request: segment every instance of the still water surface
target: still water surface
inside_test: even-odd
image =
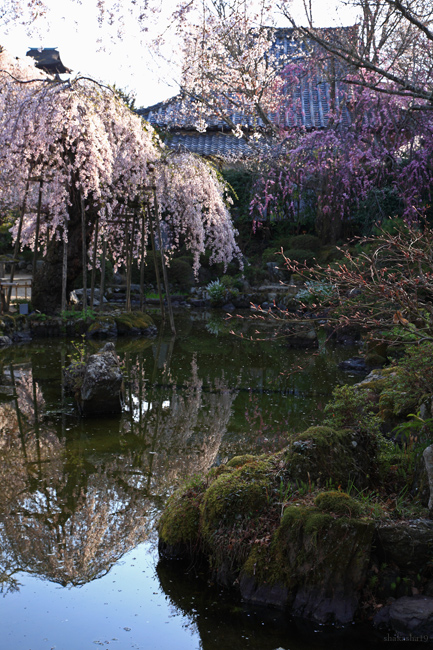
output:
[[[0,351],[0,575],[4,597],[0,600],[1,650],[89,650],[94,648],[156,650],[272,649],[309,650],[324,647],[347,647],[347,639],[334,635],[330,638],[288,623],[277,612],[252,610],[187,567],[177,570],[158,562],[154,524],[169,494],[185,477],[204,471],[238,453],[279,450],[285,443],[287,431],[301,430],[320,420],[334,385],[359,380],[338,370],[337,362],[357,352],[352,349],[322,346],[315,353],[289,350],[282,342],[252,343],[232,336],[224,322],[201,315],[197,320],[178,318],[178,337],[163,336],[152,340],[118,340],[115,346],[124,366],[126,379],[125,410],[119,418],[79,419],[71,397],[63,392],[62,371],[78,343],[59,340],[37,342]],[[350,647],[367,648],[360,632]],[[88,353],[103,345],[87,342]]]

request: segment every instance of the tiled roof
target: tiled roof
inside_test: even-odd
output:
[[[169,132],[169,137],[166,143],[170,148],[182,148],[201,155],[216,155],[226,158],[242,158],[252,156],[256,150],[243,139],[236,138],[231,132],[227,124],[219,116],[209,113],[204,116],[207,126],[206,132],[202,133],[195,130],[195,113],[192,109],[192,99],[179,95],[164,102],[136,111],[151,124]],[[335,106],[337,110],[341,103],[343,86],[341,82],[336,82],[332,85],[315,71],[299,75],[295,83],[288,84],[285,94],[286,100],[277,113],[268,115],[272,122],[286,128],[323,129],[328,125],[331,102],[331,91],[334,95]],[[282,63],[288,61],[301,64],[309,55],[304,41],[298,39],[293,29],[277,29],[275,33],[275,50]],[[231,111],[229,116],[232,123],[241,125],[251,131],[265,132],[266,128],[262,120],[258,117]],[[343,122],[350,123],[350,113],[343,102],[341,106]]]
[[[255,149],[246,142],[243,138],[239,139],[230,133],[210,131],[205,133],[193,132],[180,132],[171,133],[166,141],[166,145],[173,149],[190,152],[204,156],[217,156],[228,159],[245,158],[254,155]]]

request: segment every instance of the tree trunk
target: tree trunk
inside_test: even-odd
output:
[[[52,236],[47,248],[47,252],[44,262],[36,272],[32,282],[32,304],[33,308],[43,313],[50,314],[57,313],[61,309],[62,297],[63,242]],[[74,283],[82,271],[82,235],[80,193],[75,188],[71,188],[70,195],[71,205],[69,209],[68,234],[67,269],[67,296],[74,287]],[[96,214],[86,210],[86,217],[90,224],[86,233],[87,245],[91,240]]]

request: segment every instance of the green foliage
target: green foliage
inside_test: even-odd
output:
[[[231,214],[234,219],[241,219],[243,218],[250,221],[249,209],[250,205],[253,182],[254,178],[252,173],[246,170],[240,169],[227,169],[222,171],[222,177],[229,186],[229,190],[233,201],[233,205],[231,209]]]
[[[243,287],[243,281],[242,275],[238,274],[234,276],[226,275],[222,276],[221,282],[229,291],[238,293]]]
[[[87,320],[94,321],[97,316],[96,312],[91,309],[81,310],[77,310],[73,307],[69,310],[63,310],[60,315],[63,320],[69,320],[73,319],[80,320]]]
[[[245,269],[244,274],[247,280],[251,285],[260,284],[266,281],[268,275],[266,270],[261,268],[257,268],[252,266],[250,266]]]
[[[311,251],[315,253],[318,251],[321,245],[320,239],[316,236],[309,234],[303,234],[296,236],[292,237],[290,241],[290,249],[297,249]]]
[[[265,264],[269,262],[274,262],[278,263],[283,262],[283,261],[280,254],[279,256],[280,250],[280,248],[272,247],[265,249],[262,255],[262,263]]]
[[[169,281],[175,285],[187,288],[194,286],[194,276],[191,262],[189,258],[181,257],[172,259],[168,268],[167,269]]]
[[[426,396],[431,398],[433,382],[433,343],[429,342],[425,342],[418,345],[408,347],[405,356],[401,359],[395,372],[391,373],[387,376],[386,383],[382,392],[382,400],[386,397],[392,405],[392,410],[395,415],[404,414],[415,411],[421,404]]]
[[[364,489],[360,490],[351,480],[347,487],[347,494],[352,498],[354,497],[362,509],[363,513],[374,519],[380,519],[384,516],[384,511],[380,502],[380,498],[376,491]]]
[[[206,287],[208,293],[210,298],[211,304],[215,306],[222,306],[226,300],[227,290],[223,283],[219,279],[210,282]]]
[[[19,210],[12,210],[1,214],[0,217],[0,254],[4,254],[12,252],[12,235],[10,229],[19,215]]]
[[[403,208],[402,202],[395,187],[388,187],[380,188],[374,187],[370,191],[366,198],[360,201],[351,216],[351,223],[354,230],[360,235],[369,235],[376,230],[375,226],[379,223],[383,226],[393,221],[402,221],[397,215],[401,215]]]
[[[29,315],[29,319],[32,320],[39,322],[44,322],[48,320],[48,316],[46,314],[38,312],[34,312]]]
[[[415,447],[419,456],[425,448],[432,443],[433,437],[433,418],[429,418],[425,419],[421,418],[419,414],[408,414],[409,420],[398,425],[394,430],[394,434],[400,437],[405,444],[409,446],[415,442],[420,443]]]
[[[84,333],[81,337],[81,341],[72,341],[73,351],[68,356],[68,365],[63,367],[65,374],[65,384],[67,389],[75,395],[80,391],[83,381],[87,358],[86,341]]]
[[[299,291],[296,296],[296,299],[305,304],[315,304],[319,303],[323,306],[326,306],[335,293],[335,287],[328,283],[316,281],[307,281],[305,284],[305,288]]]
[[[378,437],[380,429],[380,421],[378,416],[373,411],[367,393],[352,386],[345,385],[337,388],[333,391],[333,399],[325,406],[325,414],[324,425],[330,426],[340,429],[344,429],[349,428],[358,431],[362,431],[373,437]]]
[[[281,248],[285,251],[291,248],[292,237],[286,237],[277,237],[273,242],[273,244],[277,249],[280,252]]]
[[[313,264],[315,260],[315,254],[312,250],[304,249],[291,248],[284,251],[285,257],[290,260],[295,262],[304,263],[307,265]]]

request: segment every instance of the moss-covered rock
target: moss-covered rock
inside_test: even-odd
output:
[[[362,438],[350,430],[337,431],[327,426],[315,426],[294,437],[289,445],[286,454],[286,463],[288,472],[292,480],[298,485],[302,483],[309,484],[313,482],[318,485],[324,485],[330,482],[345,487],[352,481],[361,490],[369,484],[371,473],[374,468],[375,458],[370,456],[371,450]]]
[[[200,507],[207,482],[200,480],[193,480],[188,482],[171,496],[161,517],[158,524],[159,542],[159,551],[162,557],[170,559],[181,559],[192,556],[197,552],[200,542]]]
[[[364,511],[361,504],[344,492],[329,490],[318,495],[313,503],[308,491],[313,488],[313,481],[333,481],[345,485],[351,479],[363,485],[369,462],[365,450],[359,450],[355,435],[348,431],[339,432],[324,426],[313,427],[293,438],[287,449],[272,455],[253,456],[249,454],[235,457],[225,465],[212,469],[200,483],[188,484],[171,498],[159,523],[160,553],[165,558],[187,557],[194,560],[204,555],[215,577],[220,584],[238,584],[243,598],[250,602],[289,608],[292,613],[322,623],[353,621],[368,566],[374,527],[372,522],[362,517]],[[302,481],[306,484],[296,492]],[[293,505],[294,498],[300,501]]]
[[[377,529],[377,551],[381,560],[387,563],[393,563],[401,569],[411,569],[415,571],[420,571],[424,569],[426,565],[431,563],[433,543],[433,521],[426,519],[414,519],[416,520],[394,521],[385,521],[378,524]]]
[[[114,316],[114,320],[117,327],[117,331],[119,335],[128,335],[141,334],[154,329],[154,323],[152,319],[149,315],[139,311],[134,311],[132,312],[126,312]]]
[[[201,514],[202,534],[210,543],[215,532],[218,528],[232,525],[236,521],[240,521],[245,518],[254,518],[265,508],[268,502],[273,477],[270,472],[271,460],[256,460],[256,463],[248,463],[221,475],[212,483],[205,493],[201,506]]]
[[[387,358],[386,357],[374,352],[369,352],[365,357],[365,363],[368,368],[380,368],[384,366],[387,360]]]
[[[117,327],[114,318],[110,316],[99,316],[92,322],[88,328],[86,333],[89,338],[103,338],[115,336],[117,335]]]
[[[321,511],[333,513],[337,515],[349,517],[349,518],[362,516],[364,513],[364,509],[360,503],[348,495],[347,493],[339,491],[326,491],[319,493],[315,500],[315,506]]]
[[[16,330],[16,322],[14,316],[13,316],[9,314],[4,314],[1,316],[0,323],[1,333],[8,333],[12,332]]]
[[[289,606],[292,614],[321,623],[336,622],[342,624],[353,621],[367,572],[374,529],[373,522],[361,519],[336,518],[313,507],[293,506],[286,509],[280,524],[267,548],[257,545],[251,552],[242,569],[240,586],[243,597],[258,602],[258,589],[260,589],[262,600],[266,592],[262,586],[266,583],[271,591],[276,589],[287,597],[281,606]]]
[[[245,455],[236,456],[229,460],[226,464],[227,467],[234,467],[234,468],[243,466],[247,463],[255,462],[257,458],[258,457],[251,454],[243,454]]]

